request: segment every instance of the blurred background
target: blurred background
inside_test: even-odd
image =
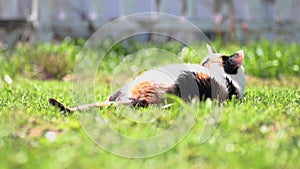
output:
[[[137,0],[132,0],[128,1],[122,0],[0,0],[0,39],[1,43],[14,44],[19,41],[44,42],[50,42],[54,40],[60,40],[67,36],[74,38],[78,37],[87,38],[98,29],[114,19],[131,14],[142,12],[163,12],[182,17],[188,20],[194,24],[199,28],[212,40],[219,36],[228,41],[246,42],[256,40],[261,37],[272,40],[277,39],[287,41],[300,41],[300,10],[298,10],[300,4],[300,0],[199,0],[149,0],[145,1]],[[140,29],[144,26],[142,21],[138,19],[134,21],[128,21],[128,25],[124,25],[124,29]],[[168,30],[176,29],[176,25],[169,24]]]
[[[161,37],[157,38],[153,35],[148,33],[125,39],[115,44],[110,37],[98,40],[113,46],[99,69],[107,71],[109,75],[125,57],[133,53],[150,47],[154,47],[172,52],[180,57],[183,62],[199,63],[204,55],[195,56],[183,49],[183,44],[171,37],[187,37],[189,41],[203,41],[203,34],[191,29],[188,24],[177,24],[166,18],[160,18],[159,22],[151,15],[146,19],[139,15],[130,19],[123,16],[144,12],[160,12],[170,14],[189,21],[202,31],[210,40],[215,50],[228,55],[237,50],[244,49],[246,54],[244,64],[248,75],[253,75],[258,77],[282,79],[283,76],[289,76],[300,75],[300,49],[299,45],[300,39],[300,0],[175,0],[89,0],[0,0],[0,58],[1,64],[0,73],[12,77],[17,76],[42,79],[63,79],[72,73],[80,51],[89,37],[106,24],[119,18],[123,21],[116,28],[111,30],[110,34],[122,34],[129,35],[138,31],[143,32],[148,32],[152,26],[170,37]],[[97,54],[104,56],[105,50],[97,48]],[[194,50],[207,52],[196,46]]]
[[[107,168],[111,169],[130,168],[136,169],[153,168],[207,169],[218,168],[270,168],[293,169],[300,165],[300,77],[300,0],[0,0],[0,163],[1,169],[12,168],[24,169],[41,168],[45,169],[88,168]],[[199,64],[207,52],[204,43],[210,43],[216,51],[228,56],[241,49],[245,51],[244,64],[247,82],[246,95],[242,102],[234,99],[216,107],[209,101],[200,105],[196,124],[189,135],[182,140],[178,146],[154,158],[134,159],[121,158],[101,149],[87,136],[77,115],[61,117],[59,112],[47,103],[48,98],[55,98],[70,106],[77,106],[74,97],[78,96],[74,83],[86,90],[87,86],[95,84],[92,92],[87,97],[104,102],[119,83],[126,83],[122,75],[127,73],[133,77],[141,72],[139,68],[147,68],[156,67],[174,62]],[[135,32],[153,24],[155,20],[138,16],[131,20],[122,17],[140,12],[164,12],[186,19],[202,30],[211,41],[205,40],[201,45],[191,47],[172,37],[175,33],[201,41],[198,32],[193,32],[184,24],[175,24],[166,18],[154,26],[167,36],[155,39],[146,34],[129,37],[116,42],[109,38],[91,38],[100,42],[99,48],[86,39],[104,25],[121,17],[123,22],[115,29],[104,32],[120,34]],[[151,123],[142,123],[127,119],[122,112],[109,109],[99,109],[99,114],[109,121],[111,129],[129,138],[147,138],[144,136],[160,136],[180,121],[174,119],[180,117],[178,111],[172,108]],[[87,74],[79,80],[74,69],[80,62],[98,64],[96,73]],[[214,130],[218,126],[211,138],[204,145],[198,141],[201,133],[205,135],[204,121],[209,123],[208,130]],[[207,116],[210,110],[223,111],[221,123],[215,119],[216,115]],[[79,55],[91,57],[100,61],[84,59]],[[92,48],[85,53],[81,52],[87,46]],[[83,65],[81,70],[88,70],[90,66]],[[95,78],[90,84],[87,76]],[[94,132],[103,138],[99,129]],[[140,113],[145,113],[150,109],[143,109]],[[125,152],[131,151],[129,146]],[[153,108],[152,113],[158,109]],[[191,51],[196,49],[197,53]]]

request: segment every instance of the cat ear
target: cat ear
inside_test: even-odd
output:
[[[216,53],[210,45],[206,44],[207,49],[209,54]]]
[[[231,56],[230,57],[230,63],[236,67],[240,67],[242,65],[244,58],[244,52],[245,51],[241,50],[237,52]]]

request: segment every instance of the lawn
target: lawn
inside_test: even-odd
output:
[[[42,65],[40,61],[20,56],[25,52],[27,47],[22,46],[16,49],[2,51],[1,57],[3,65],[1,69],[0,92],[0,168],[109,168],[113,169],[118,168],[205,168],[295,168],[300,165],[300,98],[299,57],[294,55],[300,50],[298,44],[289,44],[271,43],[266,41],[259,45],[250,44],[246,46],[231,45],[223,47],[214,44],[222,51],[228,52],[238,48],[244,48],[246,52],[245,65],[248,81],[245,98],[240,101],[234,99],[227,102],[222,106],[213,104],[209,101],[202,103],[194,103],[198,108],[195,124],[187,136],[169,150],[161,154],[146,158],[128,158],[113,154],[99,147],[89,136],[78,119],[86,118],[84,115],[75,114],[67,116],[60,116],[59,112],[48,104],[47,99],[52,97],[62,101],[68,105],[74,106],[73,100],[72,81],[58,80],[70,72],[73,65],[69,67],[58,67],[59,72],[47,72],[49,65]],[[97,109],[97,114],[113,122],[111,127],[122,134],[132,137],[149,137],[158,134],[176,124],[176,117],[180,117],[180,112],[175,107],[167,110],[152,124],[145,125],[133,123],[122,116],[122,109],[109,109]],[[68,59],[65,64],[76,60],[74,54],[81,48],[72,44],[64,44],[59,46],[53,45],[40,47],[25,56],[36,58],[37,56],[54,58],[62,56]],[[105,100],[111,91],[108,85],[111,81],[110,70],[113,64],[118,62],[120,58],[104,63],[104,71],[95,90],[97,100]],[[219,124],[211,123],[212,134],[203,143],[199,140],[211,110],[222,109]],[[151,112],[155,107],[136,111],[140,113]],[[121,153],[131,152],[134,148],[130,146]],[[37,73],[34,65],[38,65],[39,69],[43,69],[42,73]],[[99,132],[96,138],[102,141],[102,136]],[[50,51],[55,51],[53,55]]]

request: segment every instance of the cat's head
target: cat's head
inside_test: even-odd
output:
[[[246,81],[244,73],[244,69],[242,65],[244,58],[244,54],[243,50],[238,51],[229,56],[224,55],[216,52],[213,50],[211,46],[207,45],[208,53],[209,53],[203,60],[201,64],[202,66],[206,67],[219,74],[224,74],[225,77],[227,77],[232,80],[233,83],[239,91],[239,98],[242,98],[244,94],[245,84],[246,86]]]

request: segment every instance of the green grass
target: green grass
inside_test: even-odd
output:
[[[17,79],[10,85],[2,81],[0,87],[1,106],[0,111],[0,160],[1,168],[293,168],[300,165],[299,159],[300,153],[300,132],[299,128],[300,122],[300,87],[264,87],[251,84],[247,89],[247,95],[241,102],[233,100],[225,103],[221,121],[217,129],[206,143],[200,144],[199,139],[207,112],[202,107],[199,112],[197,123],[188,136],[174,148],[164,154],[150,158],[142,159],[129,159],[113,155],[103,150],[92,142],[82,129],[77,119],[77,115],[61,117],[57,111],[47,103],[47,97],[54,97],[64,101],[67,105],[72,105],[72,86],[71,82],[51,81],[40,81],[21,79]],[[114,126],[120,133],[136,136],[144,135],[149,136],[166,129],[171,123],[172,116],[160,117],[160,122],[152,125],[160,125],[156,129],[162,129],[151,133],[150,126],[139,127],[131,124],[120,116],[118,112],[109,109],[98,112],[107,118],[119,121]],[[53,131],[57,137],[54,141],[48,140],[46,135]],[[98,97],[105,97],[109,91],[105,83],[98,88],[104,87],[103,95]],[[298,78],[293,78],[296,84],[300,84]]]
[[[76,61],[83,46],[84,42],[64,41],[59,44],[43,44],[33,45],[23,44],[13,47],[0,47],[0,59],[1,65],[0,70],[1,76],[8,75],[12,77],[16,77],[20,76],[29,78],[40,79],[61,79],[65,76],[73,72]],[[288,43],[277,41],[272,42],[263,39],[256,43],[253,42],[245,45],[233,44],[223,44],[222,41],[218,41],[212,42],[212,45],[217,52],[223,53],[229,55],[236,51],[243,49],[245,52],[244,66],[246,69],[248,75],[265,78],[275,78],[279,79],[286,75],[293,76],[300,76],[300,57],[298,57],[300,50],[300,45],[294,42]],[[182,44],[176,41],[172,41],[167,43],[133,43],[134,39],[129,39],[113,45],[113,42],[108,41],[103,44],[104,46],[96,49],[96,53],[97,57],[101,56],[105,56],[99,68],[102,72],[105,71],[111,74],[123,59],[132,54],[141,50],[151,48],[156,48],[168,51],[179,56],[179,61],[195,63],[201,62],[203,56],[207,54],[206,48],[197,48],[196,44],[194,49],[198,52],[200,56],[196,56],[193,52],[189,52],[189,50],[182,50]],[[111,45],[112,47],[106,54],[103,49],[108,49]]]
[[[221,107],[208,102],[192,105],[199,107],[196,123],[187,137],[169,151],[153,157],[140,159],[126,158],[114,155],[102,149],[93,142],[85,132],[78,119],[90,116],[80,116],[76,114],[65,117],[60,116],[59,112],[48,104],[47,99],[52,97],[64,102],[66,105],[75,106],[73,102],[72,82],[65,82],[53,79],[42,82],[35,69],[34,64],[43,67],[43,73],[48,67],[57,66],[57,70],[64,69],[63,74],[69,74],[77,57],[76,54],[81,45],[65,42],[61,45],[41,45],[37,47],[23,46],[1,51],[0,84],[0,164],[1,168],[50,168],[134,168],[190,168],[194,169],[231,168],[295,168],[300,165],[300,86],[300,74],[296,67],[300,65],[298,54],[300,50],[299,45],[294,43],[290,44],[273,43],[265,41],[259,44],[249,44],[245,46],[234,45],[220,46],[216,43],[215,48],[229,54],[234,50],[245,49],[246,56],[244,65],[246,69],[248,81],[245,98],[241,101],[233,100],[226,102],[222,108],[222,117],[217,128],[206,142],[200,144],[199,139],[210,109],[214,110]],[[137,110],[137,114],[147,119],[151,118],[145,113],[162,111],[163,113],[152,124],[142,124],[133,122],[124,118],[124,109],[97,109],[97,114],[112,122],[111,127],[118,132],[131,137],[149,137],[161,133],[172,126],[181,125],[176,119],[181,116],[181,111],[176,106],[163,111],[155,107]],[[127,55],[122,46],[118,45],[109,53],[111,60],[104,61],[99,76],[100,77],[95,90],[95,99],[104,101],[110,93],[111,73],[118,62]],[[51,63],[43,65],[39,64],[52,53],[55,53],[54,59],[66,59],[65,64],[70,62],[70,66],[63,68]],[[172,49],[175,54],[179,52],[177,44],[164,44],[163,49]],[[199,58],[194,58],[188,55],[182,58],[184,61],[199,62]],[[56,76],[51,78],[61,79],[63,75],[56,72],[47,72]],[[130,49],[130,53],[143,47],[138,46]],[[96,139],[106,139],[99,132]],[[12,78],[13,83],[9,84],[8,76]],[[123,153],[132,151],[129,146]],[[266,65],[262,63],[271,63]]]

